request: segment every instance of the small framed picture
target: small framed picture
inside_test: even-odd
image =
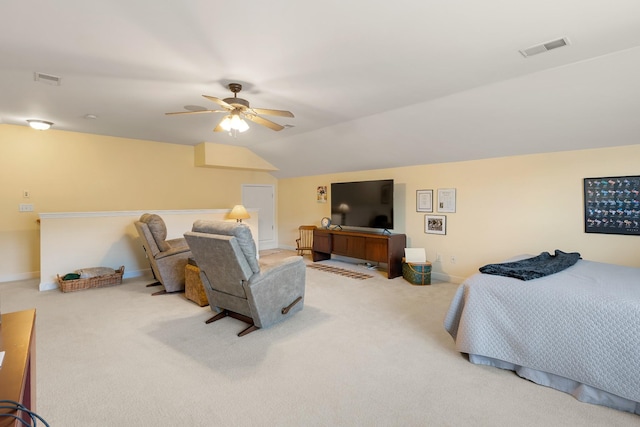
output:
[[[437,211],[441,212],[456,213],[456,188],[449,188],[447,189],[438,189],[438,206]]]
[[[327,201],[327,186],[317,186],[316,194],[317,202],[320,203],[326,203]]]
[[[425,215],[425,233],[430,234],[435,234],[446,235],[446,215]]]
[[[416,190],[416,212],[433,212],[433,190]]]

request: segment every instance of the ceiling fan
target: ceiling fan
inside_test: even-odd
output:
[[[195,114],[204,113],[228,113],[213,130],[217,132],[225,131],[229,132],[233,130],[243,132],[248,129],[248,124],[242,119],[246,119],[258,124],[265,126],[275,131],[281,131],[284,127],[259,115],[269,115],[285,117],[294,117],[293,113],[288,111],[280,110],[257,108],[252,108],[247,100],[237,97],[237,93],[242,90],[242,85],[238,83],[231,83],[227,86],[234,95],[232,98],[221,99],[206,95],[202,96],[210,100],[221,106],[225,110],[200,110],[164,113],[168,115]]]

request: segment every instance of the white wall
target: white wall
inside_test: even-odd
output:
[[[208,220],[225,220],[229,210],[184,210],[180,211],[131,211],[56,213],[41,213],[41,243],[40,290],[57,289],[56,278],[81,268],[102,266],[116,269],[125,266],[124,278],[150,274],[150,267],[136,229],[134,223],[144,212],[155,213],[161,216],[167,225],[167,239],[183,237],[184,233],[191,230],[194,221],[199,219]],[[243,221],[251,228],[253,236],[258,236],[258,212],[250,210],[251,218]]]

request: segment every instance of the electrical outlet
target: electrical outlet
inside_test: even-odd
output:
[[[450,261],[452,264],[456,264],[456,262],[457,260],[455,255],[451,255],[450,257]]]
[[[28,190],[23,190],[23,198],[30,198],[30,191]]]

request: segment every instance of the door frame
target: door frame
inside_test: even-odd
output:
[[[269,240],[260,241],[258,235],[257,242],[259,250],[272,249],[278,248],[278,235],[276,215],[275,199],[276,197],[275,186],[271,184],[241,184],[242,194],[241,196],[243,205],[248,209],[252,209],[248,206],[247,199],[246,188],[252,187],[253,188],[267,188],[271,190],[272,197],[271,200],[271,213],[272,221],[270,225],[273,231],[273,239]]]

